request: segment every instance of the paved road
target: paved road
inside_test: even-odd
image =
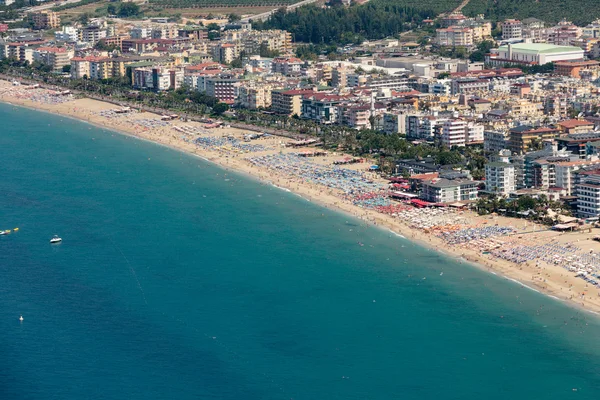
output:
[[[38,12],[40,11],[49,9],[57,6],[62,5],[80,2],[82,0],[64,0],[66,1],[52,2],[48,2],[43,4],[39,6],[32,7],[28,9],[25,10],[28,12]]]
[[[279,7],[270,11],[242,19],[242,22],[248,22],[252,20],[256,21],[268,19],[271,15],[281,7]],[[304,0],[297,3],[285,7],[286,11],[291,11],[299,7],[313,3],[319,0]]]

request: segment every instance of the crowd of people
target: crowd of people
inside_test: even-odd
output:
[[[309,159],[291,154],[281,153],[252,157],[249,160],[253,165],[276,171],[285,175],[299,178],[310,183],[323,185],[329,188],[341,190],[345,195],[350,196],[350,200],[355,196],[367,193],[378,192],[386,189],[385,185],[372,181],[365,176],[364,172],[330,165],[324,165],[316,163]]]

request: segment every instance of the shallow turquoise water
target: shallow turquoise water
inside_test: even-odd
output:
[[[315,205],[294,195],[220,169],[193,157],[56,116],[0,105],[0,229],[19,227],[19,232],[0,238],[0,399],[483,399],[597,399],[600,386],[600,325],[597,319],[506,280],[452,260],[390,234]],[[50,247],[48,240],[54,233],[62,235],[64,243]]]

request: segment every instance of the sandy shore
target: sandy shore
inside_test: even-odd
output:
[[[494,251],[484,251],[487,241],[452,244],[430,229],[419,229],[411,219],[381,213],[375,210],[357,206],[341,190],[312,182],[306,179],[259,166],[250,160],[254,157],[283,155],[300,151],[314,151],[314,148],[295,149],[284,145],[291,140],[286,138],[272,137],[255,140],[247,144],[256,147],[251,153],[229,145],[200,147],[192,142],[199,137],[217,141],[227,137],[235,138],[246,145],[242,138],[250,132],[232,128],[217,128],[209,129],[202,123],[177,121],[160,122],[160,116],[144,112],[114,114],[115,105],[89,99],[77,99],[67,96],[60,98],[52,95],[45,89],[25,89],[0,80],[0,101],[46,111],[80,120],[199,156],[226,168],[234,170],[287,189],[331,209],[336,209],[352,215],[370,224],[389,229],[411,240],[442,252],[462,262],[471,262],[484,269],[494,272],[582,308],[594,312],[600,312],[600,291],[560,265],[543,259],[536,259],[518,264],[496,256]],[[589,231],[561,234],[519,219],[512,219],[496,216],[481,217],[469,211],[464,211],[440,217],[459,221],[466,226],[511,226],[515,232],[509,236],[501,236],[502,243],[497,246],[512,249],[521,245],[542,245],[552,243],[558,246],[577,247],[581,254],[589,252],[600,254],[600,243],[590,240],[600,232]],[[345,155],[339,153],[311,158],[310,162],[317,166],[327,167]],[[384,186],[386,182],[366,171],[367,163],[344,166],[349,169],[362,172],[377,184]]]

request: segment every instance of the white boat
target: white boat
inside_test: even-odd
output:
[[[52,244],[56,243],[60,243],[62,240],[62,238],[61,238],[56,235],[54,235],[54,236],[51,240],[50,238],[50,243]]]
[[[0,231],[0,235],[6,235],[10,233],[12,231],[8,230],[2,230],[4,231]]]
[[[19,319],[21,322],[24,320],[23,316],[21,315]]]

